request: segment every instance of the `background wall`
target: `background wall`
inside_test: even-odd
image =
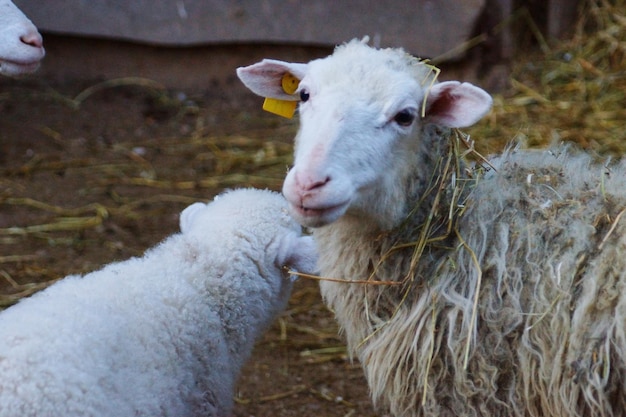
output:
[[[578,0],[412,0],[361,1],[285,0],[132,0],[14,0],[44,33],[46,46],[50,52],[42,70],[44,75],[51,77],[106,78],[133,75],[153,77],[172,86],[196,88],[207,84],[198,66],[219,71],[215,78],[228,77],[236,65],[245,64],[264,56],[277,58],[306,60],[327,54],[336,44],[368,35],[375,46],[400,46],[420,57],[434,59],[437,64],[453,63],[461,67],[462,77],[469,80],[482,79],[493,89],[502,89],[503,75],[518,43],[528,38],[528,24],[534,25],[546,36],[560,36],[570,30],[576,17]],[[185,77],[174,69],[178,61],[185,67]],[[284,48],[298,49],[294,53]]]
[[[53,33],[127,40],[159,45],[182,46],[233,43],[264,43],[330,45],[364,35],[370,35],[384,45],[403,45],[409,50],[431,56],[442,54],[467,39],[487,0],[423,0],[363,1],[351,0],[339,1],[239,0],[235,1],[215,0],[61,0],[43,2],[39,0],[22,0],[16,2],[42,30]]]

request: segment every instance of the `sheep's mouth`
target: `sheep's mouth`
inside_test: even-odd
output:
[[[296,220],[303,225],[309,227],[319,227],[333,222],[342,216],[348,208],[349,201],[347,201],[339,204],[326,206],[313,207],[309,207],[302,205],[298,205],[290,204],[291,213]]]
[[[0,73],[8,75],[18,75],[22,74],[31,73],[35,71],[39,68],[40,64],[40,60],[25,61],[21,62],[5,60],[0,60]]]

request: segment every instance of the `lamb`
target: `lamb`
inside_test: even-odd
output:
[[[350,352],[361,361],[375,405],[395,416],[621,416],[626,414],[626,197],[626,162],[602,163],[572,146],[559,145],[545,151],[511,148],[486,163],[471,164],[463,160],[461,128],[477,123],[491,108],[491,97],[477,86],[456,81],[436,82],[434,68],[398,49],[374,49],[357,40],[338,47],[331,56],[305,64],[266,60],[237,70],[241,81],[256,94],[280,100],[299,100],[300,127],[295,139],[294,164],[284,180],[283,191],[293,216],[303,225],[311,227],[318,247],[322,295],[345,334]],[[287,72],[301,81],[293,96],[282,91],[280,80]]]
[[[29,19],[9,0],[0,0],[0,74],[14,76],[34,72],[39,66],[45,54],[42,38],[37,29]]]
[[[195,203],[182,212],[180,220],[182,233],[173,235],[141,257],[107,265],[102,269],[83,276],[68,276],[41,292],[0,313],[0,417],[53,416],[177,416],[230,416],[234,383],[242,365],[249,356],[254,342],[286,304],[293,285],[287,268],[314,273],[316,254],[312,236],[302,236],[301,227],[289,216],[284,198],[277,193],[264,190],[242,189],[225,193],[209,204]]]

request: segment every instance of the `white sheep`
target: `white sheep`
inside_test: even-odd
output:
[[[107,265],[102,269],[83,276],[69,276],[41,292],[0,313],[0,417],[91,416],[95,417],[144,416],[230,416],[235,380],[244,361],[249,357],[255,340],[287,303],[293,284],[285,267],[312,272],[316,261],[315,246],[311,237],[301,235],[301,228],[289,215],[284,198],[277,193],[251,189],[226,192],[210,204],[197,203],[182,211],[181,233],[170,237],[141,257]]]
[[[29,19],[9,0],[0,0],[0,74],[12,76],[34,72],[39,66],[45,54],[42,38],[37,29]]]
[[[487,113],[492,103],[490,96],[474,85],[452,81],[435,83],[432,68],[398,49],[374,49],[354,40],[337,48],[331,56],[302,65],[268,60],[237,70],[240,78],[256,94],[283,100],[299,100],[300,127],[295,140],[295,160],[282,189],[294,217],[303,225],[312,226],[320,256],[318,266],[324,278],[356,281],[360,283],[322,281],[321,293],[346,335],[349,349],[362,362],[375,404],[397,416],[621,416],[626,414],[626,219],[626,162],[605,166],[582,153],[562,146],[550,152],[510,150],[491,161],[492,167],[481,169],[464,164],[456,150],[455,128],[472,125]],[[301,80],[293,97],[282,91],[280,80],[286,72]],[[384,281],[390,285],[364,285],[365,281]]]

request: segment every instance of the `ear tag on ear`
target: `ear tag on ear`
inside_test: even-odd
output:
[[[263,106],[263,110],[273,113],[286,118],[292,118],[295,112],[297,105],[297,101],[291,101],[269,98],[265,98]],[[294,94],[297,89],[299,82],[299,80],[290,73],[285,73],[282,79],[282,86],[284,91],[288,94]]]

